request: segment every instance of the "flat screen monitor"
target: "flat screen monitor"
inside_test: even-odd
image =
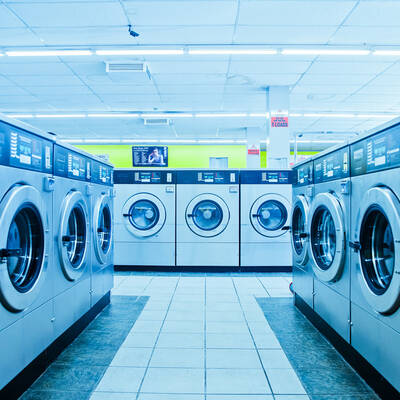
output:
[[[168,167],[168,146],[132,146],[132,151],[133,167]]]

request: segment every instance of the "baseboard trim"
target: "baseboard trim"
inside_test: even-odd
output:
[[[299,296],[295,293],[294,304],[306,317],[329,341],[343,357],[357,372],[380,397],[385,400],[400,400],[400,393],[358,352],[335,331]]]
[[[89,324],[110,302],[110,292],[108,292],[86,313],[60,336],[47,348],[14,378],[4,388],[0,390],[0,399],[18,399],[34,382],[48,367],[68,345],[70,345],[73,341]]]
[[[249,267],[241,266],[242,267],[234,266],[147,266],[125,265],[115,265],[114,268],[115,271],[130,271],[153,272],[213,272],[217,273],[226,272],[238,272],[236,273],[245,272],[292,272],[292,266],[253,266]]]

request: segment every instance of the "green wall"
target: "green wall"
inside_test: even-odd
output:
[[[209,164],[209,157],[228,157],[229,168],[246,168],[246,155],[247,149],[246,145],[168,145],[169,168],[208,168]],[[110,162],[116,167],[123,168],[127,168],[132,167],[132,145],[77,145],[76,147],[95,155],[108,154]],[[266,151],[260,151],[260,168],[266,168]],[[314,154],[318,152],[299,152],[299,154]]]

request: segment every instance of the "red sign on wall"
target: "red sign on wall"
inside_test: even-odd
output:
[[[253,148],[249,148],[248,151],[248,155],[259,155],[260,152],[259,149]]]
[[[271,117],[271,127],[275,128],[284,127],[288,127],[288,117]]]

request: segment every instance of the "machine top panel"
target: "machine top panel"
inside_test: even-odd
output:
[[[177,183],[180,184],[239,184],[239,171],[235,170],[184,170],[182,171],[177,171]]]
[[[23,169],[46,173],[53,173],[53,143],[52,141],[0,120],[0,164],[7,166]]]
[[[83,156],[83,155],[68,148],[55,144],[54,147],[54,175],[67,178],[84,181],[91,181],[91,164],[92,160],[88,157]]]
[[[91,182],[107,186],[112,186],[113,184],[113,169],[110,165],[104,164],[96,160],[92,160],[91,167],[92,167]]]
[[[117,184],[175,184],[175,171],[146,170],[114,170],[114,183]]]
[[[313,176],[313,161],[309,161],[309,162],[302,164],[297,167],[296,166],[293,170],[293,186],[297,187],[300,186],[306,186],[314,183]]]
[[[375,172],[400,166],[400,124],[397,124],[375,134],[368,136],[362,140],[351,145],[351,175],[355,176]]]
[[[243,184],[292,184],[292,170],[241,170],[240,173],[240,183]]]
[[[314,159],[314,183],[328,182],[329,181],[346,178],[349,177],[350,172],[349,163],[349,147],[345,147],[333,152],[325,155],[319,158]]]

